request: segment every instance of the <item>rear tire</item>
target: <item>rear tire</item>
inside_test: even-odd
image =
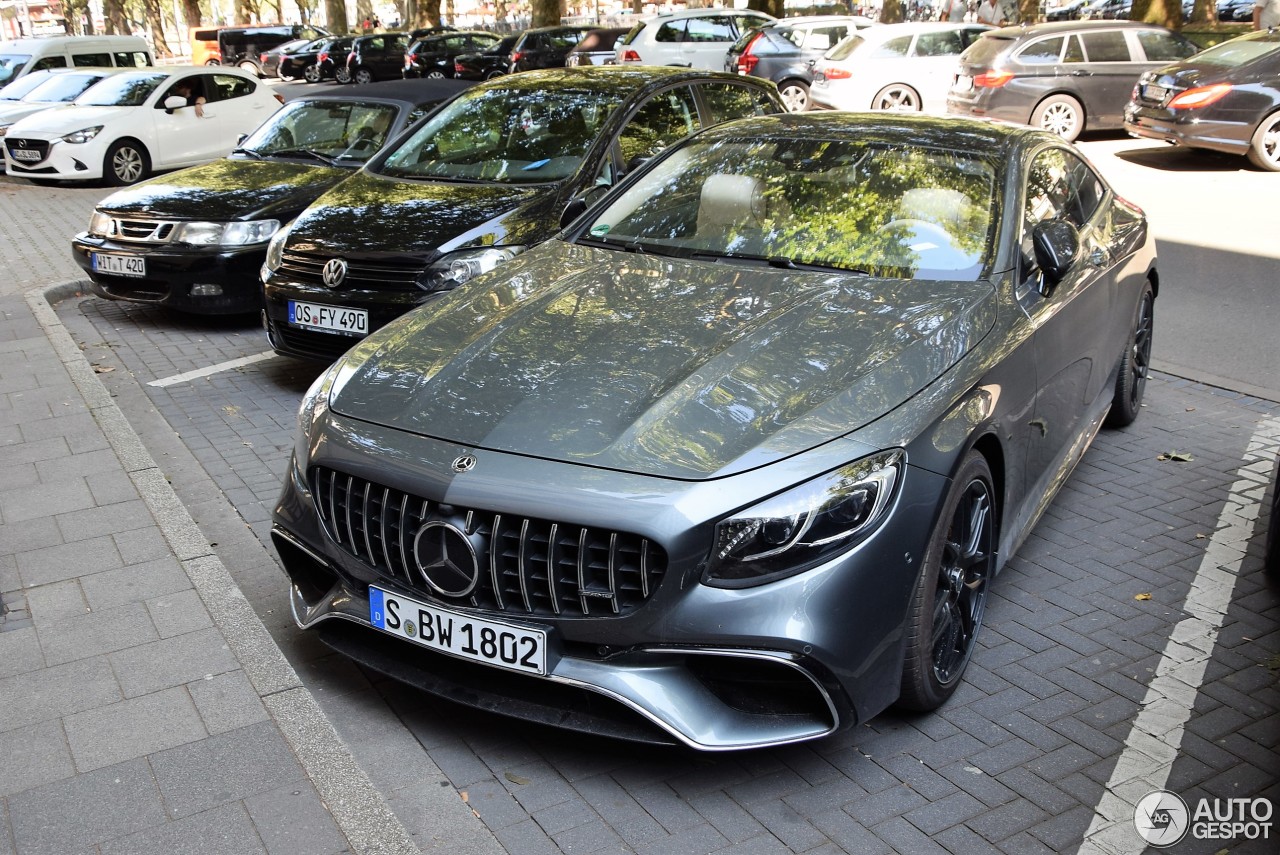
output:
[[[924,712],[938,708],[953,694],[974,651],[995,566],[998,508],[993,478],[985,458],[978,451],[970,451],[950,486],[928,546],[907,616],[907,636],[899,708]]]
[[[123,186],[133,184],[147,177],[150,172],[149,156],[143,144],[131,139],[124,139],[114,142],[104,157],[103,170],[103,179],[108,186]]]
[[[239,63],[239,67],[243,70],[256,77],[261,77],[262,75],[258,66],[251,61],[246,60]]]
[[[344,67],[340,67],[335,70],[334,78],[336,83],[341,84],[350,84],[352,79],[350,71]]]
[[[808,110],[810,105],[809,98],[809,86],[799,80],[788,80],[779,85],[779,93],[784,104],[789,112],[804,112]]]
[[[922,98],[914,88],[905,84],[891,84],[882,88],[873,99],[872,106],[873,110],[892,111],[917,112],[922,111]]]
[[[318,83],[321,79],[321,73],[318,65],[313,63],[305,68],[303,72],[303,77],[307,83]]]
[[[494,70],[487,73],[485,80],[486,79],[494,79],[505,75],[507,73],[500,70]]]
[[[1251,163],[1261,169],[1268,171],[1280,171],[1280,111],[1265,117],[1253,134],[1247,156]]]
[[[357,84],[366,84],[374,82],[375,78],[372,72],[368,68],[360,67],[352,75],[353,82]]]
[[[1051,96],[1038,104],[1032,114],[1031,125],[1057,135],[1070,142],[1076,141],[1085,126],[1084,110],[1079,101],[1068,95],[1059,94]]]
[[[1105,423],[1111,427],[1124,427],[1134,422],[1139,414],[1150,369],[1154,314],[1154,294],[1150,282],[1146,282],[1138,303],[1132,331],[1124,353],[1121,358],[1111,408]]]
[[[426,79],[443,79],[447,76],[441,71],[437,70],[433,70],[425,74]]]

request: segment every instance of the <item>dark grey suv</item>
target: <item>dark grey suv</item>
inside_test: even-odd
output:
[[[850,34],[876,23],[870,19],[859,16],[842,16],[825,15],[793,18],[767,23],[756,29],[749,29],[728,49],[723,67],[726,72],[757,76],[776,83],[784,103],[790,112],[801,112],[809,109],[809,91],[813,76],[812,63]]]
[[[1138,22],[1116,21],[1069,21],[1025,27],[1008,27],[987,32],[961,55],[959,70],[947,100],[949,113],[988,117],[1032,125],[1074,141],[1083,130],[1117,129],[1123,126],[1124,110],[1140,73],[1192,55],[1198,49],[1184,37],[1162,27]]]

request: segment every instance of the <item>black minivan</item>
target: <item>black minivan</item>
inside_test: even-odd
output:
[[[293,25],[253,26],[219,29],[218,42],[223,66],[237,66],[251,73],[262,76],[263,72],[260,55],[289,41],[298,40],[314,40],[330,35],[326,30],[309,25]]]
[[[1181,35],[1154,24],[1118,21],[1070,21],[988,30],[960,56],[958,73],[947,98],[948,113],[983,116],[1041,128],[1073,141],[1085,130],[1121,129],[1125,107],[1141,72],[1193,55],[1199,49]]]

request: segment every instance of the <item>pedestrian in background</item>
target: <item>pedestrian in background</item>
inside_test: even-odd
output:
[[[1017,22],[1017,10],[1013,0],[982,0],[978,8],[976,18],[977,22],[994,26],[1003,26]]]
[[[1280,26],[1280,0],[1256,0],[1253,12],[1253,28],[1257,30]]]
[[[941,20],[952,22],[964,22],[968,9],[967,0],[946,0],[946,5],[944,5]]]

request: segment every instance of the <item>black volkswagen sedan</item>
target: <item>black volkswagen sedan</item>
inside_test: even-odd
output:
[[[454,63],[454,76],[460,79],[477,81],[491,79],[508,73],[511,52],[521,37],[521,32],[505,36],[497,44],[478,52],[462,54],[456,57]]]
[[[603,67],[522,72],[477,85],[348,179],[327,192],[273,239],[263,271],[268,334],[272,345],[279,353],[329,362],[362,337],[415,306],[497,266],[556,233],[567,210],[578,211],[621,176],[699,128],[740,117],[783,110],[772,83],[718,73],[672,68]]]
[[[186,312],[216,314],[256,311],[262,306],[259,273],[269,239],[318,196],[357,169],[398,133],[471,84],[457,81],[402,81],[349,88],[339,93],[306,96],[289,101],[225,159],[153,179],[112,194],[97,205],[87,230],[72,240],[73,256],[90,277],[93,293],[109,299],[157,304]]]
[[[1268,171],[1280,171],[1280,30],[1252,32],[1206,50],[1185,61],[1144,73],[1135,88],[1125,115],[1125,129],[1133,136],[1157,139],[1184,146],[1216,150],[1246,156],[1255,166]]]
[[[954,694],[975,648],[993,583],[1105,422],[1123,427],[1141,413],[1158,279],[1154,241],[1141,210],[1119,198],[1073,146],[1039,130],[974,120],[910,115],[803,113],[744,120],[714,127],[663,153],[564,231],[481,279],[427,304],[358,344],[309,389],[273,529],[298,623],[364,665],[468,705],[573,729],[720,751],[797,742],[865,722],[894,702],[913,710],[933,710]]]
[[[480,31],[460,31],[443,33],[427,36],[410,43],[404,54],[404,66],[402,72],[404,78],[426,77],[430,78],[455,77],[454,63],[457,56],[483,50],[494,46],[500,41],[500,37],[491,33]]]

